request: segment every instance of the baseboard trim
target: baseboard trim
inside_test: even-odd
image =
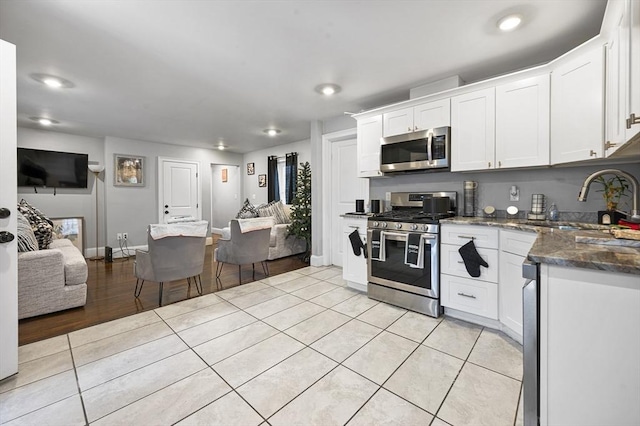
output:
[[[328,266],[328,264],[323,256],[316,255],[312,255],[310,258],[310,265],[313,266]]]

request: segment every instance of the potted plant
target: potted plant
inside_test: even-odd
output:
[[[598,211],[598,222],[602,224],[617,224],[620,219],[624,219],[625,215],[617,210],[617,209],[622,197],[628,196],[629,184],[625,178],[614,174],[612,177],[606,179],[602,176],[600,176],[593,181],[602,185],[602,189],[596,190],[600,193],[601,191],[606,204],[606,211]]]

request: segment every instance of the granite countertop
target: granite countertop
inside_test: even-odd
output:
[[[538,236],[528,255],[529,259],[535,262],[640,275],[640,247],[616,245],[616,243],[638,245],[632,242],[617,240],[607,232],[608,226],[595,224],[564,222],[557,222],[501,219],[454,217],[441,220],[441,223],[447,223],[463,225],[470,225],[489,226],[523,231],[536,232]],[[584,229],[576,230],[565,230],[549,227],[558,225],[576,226]],[[577,241],[585,241],[600,242],[596,244]]]
[[[340,217],[347,218],[358,218],[367,219],[374,215],[371,213],[361,213],[349,212],[351,213],[347,213],[340,215]]]

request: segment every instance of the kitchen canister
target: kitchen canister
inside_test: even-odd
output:
[[[356,204],[356,213],[363,213],[365,212],[364,203],[364,199],[357,199],[355,200]]]
[[[471,217],[475,216],[476,212],[477,196],[478,183],[474,181],[463,181],[463,195],[464,199],[463,212],[463,216],[467,217]]]

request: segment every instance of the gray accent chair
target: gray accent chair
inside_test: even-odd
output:
[[[264,273],[268,276],[269,274],[268,267],[266,262],[269,256],[269,245],[271,228],[260,229],[242,233],[237,220],[233,219],[230,223],[230,237],[227,239],[222,238],[218,240],[218,246],[214,252],[214,258],[217,262],[216,269],[216,277],[217,285],[221,287],[220,277],[224,263],[234,264],[238,265],[239,283],[242,284],[241,273],[241,265],[246,264],[252,264],[253,279],[255,280],[255,263],[261,263]]]
[[[145,281],[159,282],[159,304],[162,305],[163,285],[166,282],[181,280],[186,278],[190,288],[192,278],[200,296],[202,292],[201,274],[203,270],[205,257],[206,237],[180,236],[169,236],[155,240],[150,236],[148,227],[148,251],[136,250],[136,259],[134,263],[134,273],[136,277],[136,287],[133,295],[138,298]]]

